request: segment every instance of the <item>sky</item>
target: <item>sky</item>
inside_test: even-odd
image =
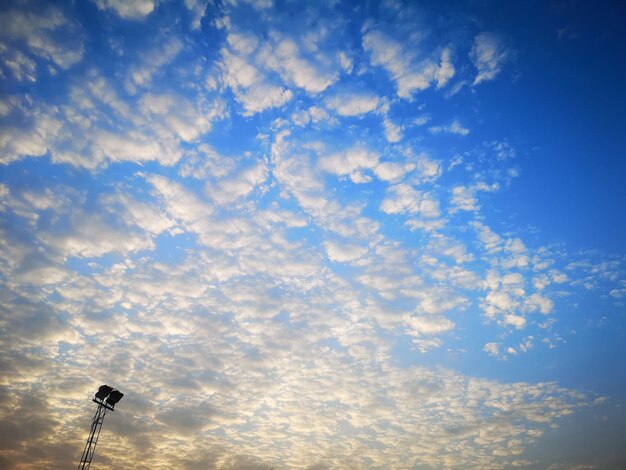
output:
[[[70,468],[78,464],[95,408],[91,397],[105,383],[126,394],[105,421],[92,468],[117,469],[612,469],[626,466],[626,217],[625,155],[626,9],[621,2],[543,1],[477,1],[105,0],[50,2],[9,0],[0,4],[0,467],[8,469]]]

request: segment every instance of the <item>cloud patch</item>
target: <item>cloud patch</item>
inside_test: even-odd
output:
[[[470,56],[471,59],[478,72],[472,84],[477,85],[483,82],[492,80],[500,73],[502,66],[511,56],[511,52],[504,44],[502,40],[497,34],[489,32],[482,32],[475,37]]]
[[[389,73],[397,88],[397,93],[400,98],[411,99],[415,92],[424,90],[435,84],[439,88],[444,86],[454,76],[455,70],[451,62],[451,55],[450,50],[444,48],[440,55],[439,61],[433,58],[418,60],[410,50],[404,49],[402,43],[383,32],[378,30],[366,31],[363,37],[363,47],[370,55],[371,65],[382,67]]]

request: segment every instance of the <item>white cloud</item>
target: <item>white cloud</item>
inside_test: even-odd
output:
[[[400,214],[405,213],[416,214],[418,213],[426,217],[438,217],[440,214],[439,203],[432,194],[425,192],[418,191],[411,186],[406,184],[398,184],[389,187],[386,193],[386,197],[381,204],[380,210],[388,214]]]
[[[378,97],[374,95],[363,93],[356,93],[344,92],[325,99],[326,106],[334,111],[341,116],[357,116],[371,112],[376,110],[380,101]]]
[[[373,66],[380,66],[386,69],[396,83],[397,93],[401,98],[409,99],[415,91],[420,91],[429,88],[433,82],[439,87],[444,86],[454,74],[454,68],[450,61],[450,51],[445,48],[441,54],[439,65],[435,60],[428,58],[420,61],[416,61],[413,53],[403,49],[402,44],[381,31],[367,31],[363,37],[363,48],[370,53],[370,60]]]
[[[355,146],[343,152],[324,156],[319,158],[318,164],[321,169],[327,172],[342,176],[345,175],[350,176],[351,180],[356,183],[360,183],[367,182],[361,172],[365,170],[371,170],[377,166],[379,158],[378,154],[362,146]]]
[[[451,58],[451,51],[448,47],[442,51],[438,70],[437,70],[435,78],[437,83],[437,88],[440,88],[446,85],[451,78],[455,75],[455,69],[452,63]]]
[[[431,120],[430,116],[426,115],[422,115],[413,119],[412,123],[417,126],[422,126],[426,124]]]
[[[107,160],[115,162],[124,161],[160,161],[166,164],[174,164],[181,156],[177,153],[173,155],[163,149],[151,136],[132,131],[124,134],[100,130],[94,132],[92,136],[93,153],[90,155],[76,156],[85,160],[75,160],[75,155],[60,153],[54,155],[57,161],[71,163],[89,168],[94,168]]]
[[[416,294],[420,297],[420,301],[417,307],[418,312],[429,314],[438,314],[457,309],[465,309],[469,303],[468,299],[457,293],[451,289],[446,287],[436,287],[428,289],[421,290]]]
[[[462,242],[453,239],[440,234],[433,234],[429,243],[428,244],[428,250],[433,254],[440,254],[451,258],[458,264],[460,264],[471,261],[474,259],[473,255],[469,254],[465,246]]]
[[[261,112],[267,109],[277,108],[282,106],[292,99],[293,95],[291,91],[280,86],[268,84],[255,84],[255,85],[237,94],[237,98],[245,108],[244,115],[250,115]]]
[[[111,195],[108,195],[103,198],[103,202],[108,211],[112,213],[118,213],[124,222],[130,226],[134,225],[151,234],[157,235],[173,228],[175,224],[173,220],[152,204],[139,201],[129,195],[119,191]]]
[[[547,315],[553,312],[555,304],[542,290],[546,286],[533,277],[533,285],[539,292],[530,293],[526,292],[527,279],[519,272],[509,272],[503,275],[492,269],[487,274],[483,285],[488,292],[481,302],[481,308],[487,317],[505,326],[512,326],[518,329],[524,328],[527,324],[527,320],[523,314],[537,312]],[[495,265],[500,264],[497,259],[493,261]],[[509,263],[502,263],[504,267]],[[547,284],[551,282],[546,279]]]
[[[306,227],[308,223],[307,219],[301,214],[285,210],[278,209],[278,204],[273,204],[271,208],[260,213],[258,219],[262,224],[266,222],[270,226],[279,224],[283,224],[288,227]]]
[[[290,135],[290,131],[282,131],[276,135],[275,141],[272,145],[272,159],[275,166],[274,175],[291,190],[296,194],[305,194],[318,193],[322,191],[324,186],[320,177],[311,164],[310,159],[307,154],[297,156],[299,157],[294,159],[291,155],[300,153],[288,139]]]
[[[411,340],[414,346],[419,352],[424,353],[437,348],[441,347],[443,343],[441,339],[437,338],[431,338],[425,339],[422,337],[415,337]]]
[[[36,79],[36,63],[34,61],[18,50],[9,49],[6,45],[0,43],[0,65],[8,69],[16,80],[21,81],[27,81],[34,82]]]
[[[412,182],[417,185],[435,181],[441,176],[442,172],[441,162],[431,159],[427,154],[421,154],[416,157],[409,151],[407,155],[408,160],[412,162],[415,166],[415,170],[412,174]]]
[[[116,227],[101,216],[93,214],[84,214],[78,213],[73,216],[73,228],[62,234],[47,233],[41,234],[41,239],[47,244],[67,257],[71,256],[78,257],[99,257],[105,254],[114,252],[124,254],[144,249],[152,249],[154,244],[150,237],[135,231],[129,230],[125,227]]]
[[[495,357],[499,357],[500,353],[498,344],[494,342],[489,342],[491,343],[486,343],[483,348],[483,352],[484,351],[491,355]]]
[[[432,126],[428,128],[429,132],[433,134],[440,134],[442,133],[459,135],[464,136],[468,135],[470,132],[470,130],[462,126],[458,120],[454,120],[450,125],[442,126]]]
[[[141,51],[138,61],[128,68],[128,75],[125,82],[125,86],[128,92],[132,94],[136,93],[138,87],[143,88],[149,88],[152,83],[153,78],[177,57],[183,48],[183,43],[181,39],[174,34],[165,38],[160,38],[157,46],[145,51]]]
[[[525,318],[519,315],[510,314],[506,314],[504,318],[505,324],[510,325],[516,328],[517,329],[521,329],[525,327],[527,322]]]
[[[527,253],[527,249],[521,239],[516,238],[514,239],[508,239],[505,241],[504,248],[505,251],[511,255],[507,258],[502,260],[502,265],[505,269],[516,268],[526,268],[530,263],[530,258]]]
[[[0,447],[4,465],[69,467],[75,456],[70,443],[79,443],[90,422],[82,411],[99,384],[91,375],[93,360],[126,395],[111,425],[123,439],[101,442],[111,468],[129,468],[139,459],[146,468],[401,468],[416,464],[434,468],[504,468],[562,417],[591,402],[588,396],[547,383],[506,383],[465,376],[451,370],[398,364],[398,344],[408,344],[407,362],[420,361],[418,353],[444,346],[443,358],[474,352],[465,326],[481,328],[478,347],[502,360],[561,341],[558,324],[543,316],[555,311],[556,283],[565,282],[569,296],[581,271],[615,299],[623,298],[620,262],[571,265],[563,275],[564,249],[539,250],[516,235],[509,219],[500,235],[491,228],[494,214],[478,212],[478,193],[495,187],[482,163],[495,163],[507,149],[488,142],[466,156],[462,166],[443,177],[443,163],[423,153],[422,131],[405,126],[425,125],[427,107],[372,93],[346,95],[386,70],[368,71],[367,56],[387,70],[404,98],[424,87],[445,87],[455,73],[450,48],[424,54],[423,45],[440,34],[430,34],[400,1],[384,0],[385,13],[412,19],[393,30],[404,42],[384,37],[391,49],[378,48],[376,35],[363,37],[366,54],[340,33],[360,20],[333,5],[310,3],[294,16],[269,0],[226,0],[210,11],[214,56],[196,53],[208,38],[197,31],[204,3],[187,0],[181,18],[174,18],[172,37],[160,13],[173,5],[155,2],[138,13],[110,11],[154,23],[123,26],[158,32],[150,51],[133,51],[132,42],[104,43],[120,54],[113,67],[77,67],[45,84],[60,92],[45,103],[40,92],[0,100],[0,145],[5,179],[0,184],[0,305],[2,357]],[[24,48],[2,72],[26,79],[56,63]],[[442,215],[438,198],[451,196],[450,212]],[[214,123],[227,115],[225,103],[244,114]],[[359,116],[375,113],[339,127],[340,116]],[[456,153],[433,149],[447,163]],[[51,157],[14,164],[26,155]],[[103,1],[110,9],[134,7]],[[78,184],[74,190],[61,187],[59,181]],[[35,90],[38,84],[24,82],[15,85]],[[277,53],[268,66],[263,54]],[[454,209],[475,212],[453,217]],[[352,82],[333,87],[338,78]]]
[[[250,49],[254,50],[255,44],[254,39],[238,37],[235,47],[240,49],[235,53],[223,48],[221,52],[222,59],[221,66],[223,83],[230,87],[234,93],[236,99],[244,106],[244,115],[251,115],[272,108],[279,107],[290,101],[293,95],[291,90],[267,80],[263,73],[250,63],[246,55],[252,53]]]
[[[172,94],[166,94],[158,95],[150,93],[146,93],[140,100],[140,107],[146,116],[151,116],[156,119],[156,123],[159,128],[159,133],[165,133],[172,132],[180,139],[184,141],[193,141],[210,130],[211,122],[207,114],[199,112],[186,98]]]
[[[84,87],[73,87],[70,93],[75,104],[89,108],[92,115],[90,119],[95,120],[93,114],[96,114],[96,110],[100,102],[105,108],[110,108],[112,112],[123,119],[133,121],[134,117],[127,102],[121,98],[113,85],[113,83],[102,76],[93,68],[89,73],[84,82]]]
[[[155,0],[94,0],[100,10],[112,10],[123,19],[134,20],[139,20],[143,19],[153,11],[155,7]]]
[[[623,298],[626,297],[626,280],[621,280],[619,283],[618,287],[612,289],[609,293],[610,296],[618,300]]]
[[[539,310],[538,311],[543,314],[549,314],[553,312],[554,308],[554,302],[546,296],[537,293],[533,294],[525,300],[525,308],[530,312]]]
[[[192,15],[191,28],[194,30],[198,30],[200,27],[202,18],[204,17],[204,14],[207,7],[207,0],[185,0],[185,5],[188,9]]]
[[[6,210],[5,205],[8,199],[11,192],[9,186],[3,183],[0,183],[0,207],[2,210]]]
[[[472,211],[478,209],[478,201],[476,197],[476,192],[473,188],[464,186],[457,186],[452,189],[452,197],[451,202],[456,210],[461,210]]]
[[[501,250],[502,238],[496,233],[487,226],[480,222],[474,221],[469,224],[477,231],[479,240],[482,242],[485,248],[488,253],[493,253]]]
[[[0,38],[18,42],[25,45],[30,53],[49,61],[62,69],[68,69],[73,65],[82,60],[84,52],[83,37],[77,25],[72,21],[57,7],[50,5],[43,5],[20,11],[13,9],[4,12],[0,17]],[[21,62],[15,64],[21,74],[30,69],[30,59],[17,52],[13,59]]]
[[[347,243],[340,243],[332,241],[325,241],[324,244],[326,251],[330,260],[336,262],[352,262],[360,258],[367,253],[368,249],[364,246]]]
[[[268,175],[268,169],[264,161],[259,161],[241,170],[237,174],[227,178],[222,179],[215,183],[208,182],[205,187],[205,193],[212,199],[220,204],[226,204],[234,202],[237,199],[247,196],[267,179]]]
[[[196,196],[187,190],[181,185],[162,176],[147,176],[147,181],[154,186],[157,193],[163,200],[170,215],[179,221],[190,225],[195,226],[213,212],[213,208],[208,204],[204,203]]]
[[[309,109],[296,111],[291,117],[294,124],[302,127],[307,126],[310,122],[315,124],[321,122],[330,125],[334,125],[338,122],[335,118],[330,116],[326,109],[316,106],[311,106]]]
[[[13,101],[15,101],[15,97],[7,97],[9,98],[0,99],[0,117],[5,117],[10,114],[13,108],[14,108],[14,104]]]
[[[259,78],[259,72],[255,66],[247,61],[246,56],[254,51],[258,45],[258,41],[255,37],[238,35],[228,35],[229,43],[235,52],[231,52],[224,48],[221,52],[223,62],[222,66],[224,73],[223,79],[225,84],[231,87],[232,89],[245,88],[252,86]]]
[[[272,145],[272,162],[274,166],[273,175],[283,188],[286,194],[292,195],[297,201],[301,208],[313,217],[318,225],[345,238],[356,237],[360,239],[371,239],[377,236],[379,223],[367,217],[362,216],[363,205],[359,203],[343,205],[333,198],[326,194],[323,176],[318,165],[311,165],[311,154],[321,151],[319,145],[311,144],[301,146],[289,140],[290,131],[282,131],[276,135],[276,140]],[[353,181],[361,181],[361,176],[359,172],[349,175]],[[338,157],[340,162],[343,157],[339,153],[330,159]],[[352,156],[347,161],[348,166],[352,164]],[[355,149],[354,155],[358,157],[359,152]]]
[[[384,161],[377,164],[373,170],[377,177],[383,181],[396,182],[402,179],[407,174],[416,169],[416,165],[412,163],[403,163],[391,161]]]
[[[482,32],[475,37],[470,57],[478,71],[473,83],[475,85],[494,79],[500,71],[502,65],[510,56],[510,51],[503,45],[502,41],[497,35],[487,32]]]
[[[441,316],[410,316],[405,320],[405,324],[409,333],[416,336],[439,334],[444,333],[454,328],[454,323],[446,318]]]
[[[63,124],[56,117],[49,114],[43,109],[36,108],[32,110],[26,110],[20,105],[14,105],[12,110],[14,114],[20,116],[14,122],[0,127],[0,163],[7,164],[25,157],[42,157],[50,150],[51,145],[60,133]],[[18,121],[22,126],[17,127]]]
[[[236,5],[240,3],[248,4],[258,11],[269,9],[274,5],[274,0],[227,0],[227,4],[228,3],[232,5]]]
[[[218,152],[212,147],[206,144],[201,144],[197,146],[195,153],[190,153],[187,157],[181,164],[180,174],[184,177],[191,176],[195,178],[204,180],[211,177],[218,178],[224,177],[235,170],[237,165],[235,157],[223,155]]]
[[[353,58],[348,55],[345,51],[339,51],[338,53],[338,57],[339,63],[344,72],[348,74],[352,72],[353,66],[354,65]]]
[[[491,186],[483,183],[478,183],[471,186],[456,186],[452,188],[452,196],[451,201],[452,207],[451,212],[455,212],[459,210],[472,211],[477,211],[480,207],[478,203],[477,193],[480,191],[484,191],[488,192],[497,190],[500,187],[496,184],[492,185]]]
[[[491,316],[500,311],[510,311],[515,310],[519,307],[519,303],[513,295],[506,291],[498,291],[494,290],[489,292],[485,298],[486,310]]]
[[[496,141],[489,142],[484,144],[492,150],[496,157],[497,161],[502,161],[510,159],[516,157],[516,151],[514,147],[506,140]]]
[[[402,127],[390,120],[389,118],[385,117],[383,123],[384,131],[387,141],[392,143],[399,142],[402,138]]]
[[[287,83],[303,89],[308,93],[315,94],[322,92],[337,80],[338,75],[332,68],[324,66],[322,62],[303,57],[301,50],[296,41],[290,38],[284,38],[279,35],[275,35],[273,44],[262,47],[259,52],[258,61],[268,68],[279,73],[283,80]]]
[[[521,352],[526,352],[533,348],[534,347],[534,343],[533,342],[534,338],[533,336],[529,336],[523,340],[518,346],[518,350]]]
[[[69,87],[69,100],[61,106],[42,105],[35,107],[15,100],[11,101],[11,117],[13,122],[19,122],[23,129],[8,125],[0,130],[1,160],[7,162],[30,156],[50,155],[52,161],[95,170],[115,162],[130,161],[138,162],[155,161],[168,166],[175,164],[183,155],[182,142],[195,141],[210,130],[213,121],[224,117],[225,112],[222,100],[216,99],[209,101],[195,94],[181,95],[173,92],[158,94],[146,93],[138,101],[127,94],[114,83],[92,69],[83,79],[81,84]]]

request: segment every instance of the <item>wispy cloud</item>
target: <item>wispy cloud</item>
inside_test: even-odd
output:
[[[454,134],[464,136],[468,135],[470,132],[470,130],[462,125],[458,120],[454,120],[451,124],[442,126],[432,126],[428,128],[429,132],[433,134],[442,134],[440,133]]]
[[[485,81],[493,80],[500,72],[502,66],[511,56],[511,51],[504,45],[502,40],[498,35],[488,32],[482,32],[475,37],[470,56],[478,72],[472,84],[477,85]]]

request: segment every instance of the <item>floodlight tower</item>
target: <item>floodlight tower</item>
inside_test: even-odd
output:
[[[104,418],[108,411],[114,411],[115,404],[123,397],[123,393],[106,385],[101,385],[93,400],[98,406],[92,421],[89,437],[88,438],[78,466],[78,470],[85,470],[89,469],[92,461]]]

